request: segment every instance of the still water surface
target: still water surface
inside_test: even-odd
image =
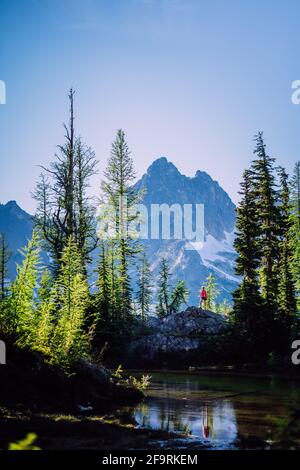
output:
[[[183,433],[187,436],[186,442],[195,446],[220,449],[255,448],[266,448],[278,439],[278,425],[289,419],[295,405],[300,399],[300,382],[291,380],[266,377],[253,377],[220,375],[164,372],[165,373],[151,373],[151,385],[147,393],[149,398],[130,409],[134,416],[138,427]]]

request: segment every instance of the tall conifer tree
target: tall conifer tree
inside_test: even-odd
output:
[[[156,311],[158,316],[162,318],[166,316],[170,313],[170,296],[169,291],[170,273],[168,264],[166,259],[162,258],[160,265],[159,275],[158,280],[158,303]]]
[[[279,250],[278,271],[279,281],[278,306],[280,314],[287,318],[293,317],[295,310],[295,296],[292,272],[292,255],[290,239],[291,227],[291,217],[290,219],[291,210],[288,181],[288,176],[284,168],[279,167],[278,170],[280,181],[279,202],[279,211],[280,215],[279,220]]]
[[[7,283],[8,267],[7,265],[11,257],[11,253],[5,237],[4,233],[0,233],[0,301],[5,299],[7,292]]]
[[[243,278],[240,285],[234,294],[234,313],[236,322],[247,332],[251,325],[255,324],[255,318],[249,319],[259,299],[258,268],[259,266],[260,252],[259,242],[260,228],[258,224],[256,201],[253,185],[253,173],[249,170],[245,170],[240,192],[241,200],[236,212],[236,237],[234,242],[234,246],[238,254],[236,261],[236,273]]]
[[[290,185],[290,203],[291,207],[290,216],[290,233],[289,235],[291,251],[291,266],[297,301],[298,310],[300,310],[300,160],[295,165],[293,174]]]
[[[216,299],[219,293],[219,291],[218,287],[216,283],[216,279],[212,273],[210,273],[206,281],[206,288],[207,294],[206,309],[208,310],[215,311],[216,307]]]
[[[255,137],[256,146],[254,152],[257,157],[252,163],[251,168],[253,176],[253,187],[256,200],[255,202],[256,206],[257,223],[260,228],[260,260],[259,269],[261,294],[263,298],[268,306],[274,305],[276,301],[278,293],[278,279],[276,271],[276,260],[278,260],[278,208],[276,204],[277,195],[275,187],[274,166],[275,159],[270,157],[266,152],[266,148],[263,138],[263,133],[259,132]]]
[[[140,197],[137,193],[133,186],[135,175],[132,158],[122,130],[118,130],[116,138],[112,145],[111,154],[104,174],[105,179],[102,183],[102,189],[103,201],[109,209],[102,217],[107,220],[109,226],[113,233],[111,236],[117,244],[118,248],[118,286],[120,297],[120,313],[124,321],[130,318],[132,311],[131,300],[132,302],[131,282],[129,272],[129,268],[133,258],[137,251],[134,240],[131,236],[130,225],[138,216],[135,209]]]
[[[99,259],[97,284],[98,292],[96,297],[97,303],[97,307],[99,310],[99,315],[102,321],[108,321],[111,317],[113,308],[112,299],[112,279],[110,279],[109,261],[106,246],[104,242],[101,242]]]
[[[142,260],[141,258],[141,263],[138,270],[138,278],[137,285],[138,283],[137,300],[141,316],[143,321],[146,321],[147,315],[149,314],[152,294],[152,290],[151,277],[150,267],[149,263],[147,259],[146,253],[143,253]]]
[[[63,250],[67,244],[70,236],[78,245],[84,267],[89,260],[89,256],[97,244],[96,229],[93,218],[94,213],[93,204],[87,194],[90,177],[96,173],[96,163],[95,156],[91,149],[84,144],[80,138],[76,136],[74,122],[74,90],[71,89],[69,94],[70,108],[70,117],[68,125],[64,125],[65,133],[65,143],[58,146],[58,151],[49,168],[42,167],[44,171],[41,175],[33,196],[38,204],[35,216],[35,224],[40,229],[45,242],[45,248],[50,251],[55,265],[56,273],[59,268]]]
[[[170,300],[170,313],[176,313],[179,311],[182,304],[187,304],[189,292],[184,281],[180,280],[174,288],[171,293]]]

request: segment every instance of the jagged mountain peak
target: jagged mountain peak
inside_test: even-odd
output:
[[[198,170],[194,177],[189,177],[181,173],[174,164],[165,157],[161,157],[154,161],[150,166],[147,171],[135,185],[136,189],[145,189],[145,195],[143,201],[146,205],[158,203],[163,204],[204,204],[205,216],[205,232],[211,235],[218,240],[226,240],[226,233],[230,233],[234,230],[235,216],[235,206],[229,196],[222,188],[217,181],[213,180],[206,172]]]
[[[152,176],[159,175],[160,177],[164,177],[176,174],[180,176],[180,173],[176,166],[164,156],[162,156],[153,161],[153,163],[148,167],[147,171],[147,175]]]
[[[205,181],[215,183],[219,184],[214,180],[213,180],[211,176],[206,172],[198,169],[196,172],[194,177],[192,178],[199,180],[199,179],[203,180],[207,180]]]
[[[204,230],[205,236],[204,245],[195,244],[192,250],[186,248],[190,243],[184,239],[147,239],[144,243],[147,248],[150,264],[155,276],[158,274],[159,261],[162,257],[166,257],[172,271],[173,282],[184,279],[191,294],[190,301],[194,303],[198,300],[199,285],[203,285],[209,273],[213,271],[221,288],[221,298],[230,298],[230,291],[236,287],[238,281],[234,271],[234,262],[235,254],[232,244],[235,222],[235,206],[229,196],[218,183],[205,171],[198,170],[194,176],[190,177],[181,173],[174,164],[165,157],[161,157],[154,161],[143,176],[136,184],[136,188],[144,190],[143,202],[147,207],[151,218],[151,204],[180,205],[183,209],[186,204],[194,207],[198,204],[204,204]],[[170,219],[170,232],[174,228],[173,219]]]
[[[13,218],[22,219],[28,221],[31,217],[28,213],[21,208],[15,200],[11,200],[6,203],[7,204],[1,204],[0,202],[0,208],[1,218],[8,221],[9,218]]]
[[[12,200],[8,201],[8,202],[4,204],[0,203],[0,207],[3,208],[5,208],[7,210],[17,209],[22,210],[15,200]]]
[[[19,206],[16,201],[17,200],[10,200],[4,205],[8,207],[10,206],[13,207],[11,206],[15,206],[19,207]]]

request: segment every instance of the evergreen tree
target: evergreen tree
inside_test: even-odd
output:
[[[179,310],[182,304],[186,304],[188,299],[188,291],[187,289],[184,281],[179,281],[173,290],[170,297],[170,313],[177,313]]]
[[[112,288],[109,269],[107,252],[106,251],[105,243],[102,241],[100,248],[100,252],[98,270],[98,275],[97,282],[98,292],[96,298],[100,318],[107,321],[111,316],[112,312]]]
[[[253,178],[253,187],[256,200],[256,207],[257,223],[260,228],[260,240],[259,244],[260,252],[260,262],[259,269],[261,294],[266,303],[270,307],[276,303],[278,292],[278,279],[276,269],[276,263],[278,259],[278,219],[279,215],[276,203],[277,196],[275,188],[274,165],[275,159],[267,155],[262,132],[259,132],[255,137],[256,147],[254,151],[257,157],[252,163],[251,167]]]
[[[278,319],[281,326],[283,326],[289,330],[295,313],[296,306],[294,289],[291,262],[292,258],[290,235],[291,224],[290,215],[291,211],[290,202],[288,182],[288,175],[282,167],[278,167],[278,171],[280,180],[279,203],[279,249],[278,272],[279,281],[278,298]]]
[[[11,253],[7,244],[4,233],[0,233],[0,301],[5,299],[7,292],[7,285],[6,287],[8,270],[7,265],[11,257]]]
[[[249,318],[253,315],[254,307],[260,300],[258,278],[258,271],[260,256],[260,248],[259,244],[260,228],[258,222],[256,203],[256,199],[253,187],[253,174],[250,170],[246,170],[243,175],[243,179],[240,192],[241,200],[236,212],[236,237],[234,243],[235,250],[238,254],[236,261],[236,273],[243,278],[240,285],[234,294],[234,313],[235,321],[240,327],[249,332],[250,322],[255,328],[255,318]]]
[[[275,189],[274,160],[266,154],[262,133],[258,133],[255,138],[256,146],[254,153],[258,156],[252,163],[250,171],[245,172],[242,187],[242,200],[237,211],[237,237],[235,241],[235,247],[238,253],[236,268],[237,273],[243,277],[241,284],[234,294],[234,319],[241,335],[257,357],[266,358],[270,352],[285,352],[289,342],[291,322],[295,306],[291,268],[290,231],[290,210],[288,180],[288,176],[283,168],[279,168],[280,190]]]
[[[116,138],[112,145],[111,155],[104,174],[105,178],[102,184],[103,201],[109,209],[99,217],[105,219],[110,229],[114,232],[112,236],[118,244],[118,286],[120,297],[120,313],[124,321],[128,320],[132,311],[131,302],[132,298],[131,285],[129,273],[129,267],[133,257],[138,252],[134,239],[131,235],[130,224],[136,220],[138,216],[135,209],[140,197],[134,189],[133,184],[135,177],[135,173],[133,167],[133,163],[128,146],[125,140],[125,135],[122,130],[118,130]]]
[[[45,248],[50,251],[57,271],[59,267],[62,253],[70,237],[77,242],[84,265],[89,259],[89,254],[95,247],[97,243],[96,231],[93,220],[93,207],[87,195],[87,190],[89,183],[89,178],[95,173],[96,159],[91,149],[84,145],[81,139],[76,137],[74,125],[74,92],[71,88],[69,95],[70,105],[70,121],[68,126],[64,125],[65,133],[65,144],[58,146],[58,153],[55,155],[56,159],[51,163],[50,168],[43,168],[44,172],[41,176],[33,196],[38,204],[35,219],[36,226],[40,229],[45,242]]]
[[[261,259],[261,228],[257,208],[257,181],[255,181],[255,174],[250,170],[245,170],[243,177],[243,181],[241,184],[241,200],[237,209],[236,226],[236,237],[234,246],[238,254],[236,261],[236,271],[238,275],[242,277],[241,283],[233,295],[234,302],[232,316],[234,321],[233,325],[234,341],[237,348],[240,360],[260,360],[265,359],[270,350],[270,344],[272,340],[273,324],[273,318],[268,309],[264,307],[260,294],[259,275],[259,271]]]
[[[219,293],[219,291],[218,287],[216,283],[216,279],[212,273],[210,273],[206,281],[206,290],[207,294],[206,307],[207,310],[215,311],[216,307],[216,299]]]
[[[87,194],[90,179],[96,172],[96,168],[97,162],[95,158],[95,155],[91,148],[87,146],[83,143],[81,138],[78,138],[76,147],[75,174],[76,194],[75,207],[75,226],[76,240],[81,254],[83,258],[83,263],[91,262],[90,253],[96,248],[98,241],[95,230],[95,208],[90,197]]]
[[[121,302],[120,288],[119,281],[119,249],[117,241],[115,239],[111,239],[106,242],[107,250],[107,255],[109,272],[110,290],[111,304],[112,314],[115,320],[120,316]]]
[[[150,267],[149,263],[147,259],[146,253],[143,253],[142,259],[138,271],[138,279],[137,283],[138,287],[137,296],[137,301],[140,313],[143,321],[146,321],[147,315],[149,314],[152,294],[151,276]]]
[[[156,310],[158,317],[162,318],[170,314],[170,298],[169,287],[170,273],[168,264],[166,259],[162,258],[160,265],[158,281],[158,304]]]
[[[249,170],[245,170],[243,177],[243,181],[241,184],[241,190],[239,193],[242,197],[236,212],[236,237],[234,242],[234,246],[238,254],[236,261],[236,273],[243,278],[249,287],[244,294],[244,299],[249,294],[251,299],[257,295],[258,291],[258,277],[257,272],[259,265],[260,252],[258,239],[260,234],[260,229],[258,223],[255,196],[253,189],[253,173]]]
[[[291,267],[297,301],[298,310],[300,310],[300,161],[298,161],[295,166],[292,179],[290,185],[290,220],[289,237],[291,253]]]

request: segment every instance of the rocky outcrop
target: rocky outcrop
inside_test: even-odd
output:
[[[182,336],[197,335],[218,334],[224,326],[225,322],[224,316],[205,310],[200,309],[196,307],[189,307],[184,311],[170,315],[161,321],[159,325],[159,331],[166,334],[179,334]]]
[[[152,359],[158,353],[169,353],[184,352],[204,348],[211,337],[218,335],[224,331],[227,325],[225,317],[223,315],[200,309],[196,307],[190,307],[184,311],[170,315],[162,320],[154,318],[149,321],[149,332],[133,342],[131,346],[131,352],[139,354],[148,359]]]

